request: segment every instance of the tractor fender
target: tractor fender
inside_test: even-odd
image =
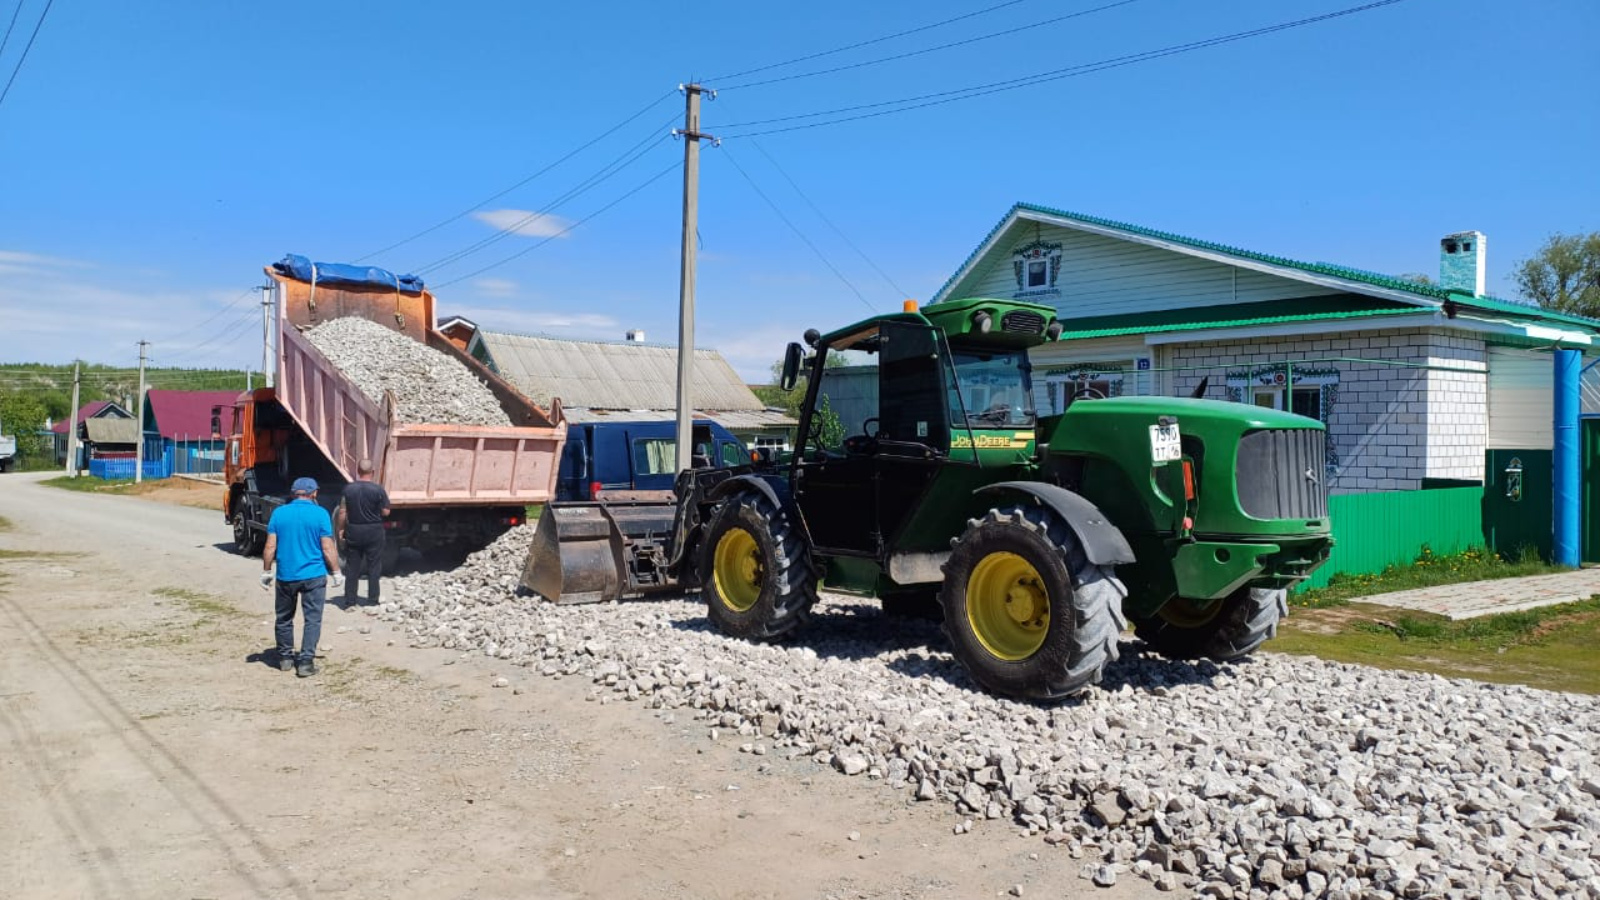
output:
[[[1041,482],[1011,481],[992,484],[974,491],[974,496],[999,495],[1011,493],[1028,495],[1061,516],[1080,540],[1089,561],[1098,565],[1135,563],[1135,556],[1123,533],[1090,501],[1076,493],[1056,485]]]
[[[761,493],[778,509],[787,509],[789,505],[785,498],[780,498],[777,492],[768,480],[754,475],[740,475],[725,480],[711,488],[703,499],[707,502],[714,502],[722,500],[741,490],[753,489]]]

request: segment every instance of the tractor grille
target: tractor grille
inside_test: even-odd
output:
[[[1040,314],[1025,310],[1015,310],[1003,315],[1001,322],[1001,330],[1005,332],[1035,334],[1040,333],[1044,327],[1044,318]]]
[[[1247,432],[1240,440],[1235,473],[1241,506],[1245,514],[1258,519],[1313,519],[1327,516],[1325,456],[1325,431],[1309,429],[1272,429]]]

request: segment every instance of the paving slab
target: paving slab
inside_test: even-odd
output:
[[[1458,620],[1585,600],[1600,594],[1600,568],[1587,568],[1574,571],[1545,575],[1499,579],[1444,585],[1378,594],[1351,599],[1360,602],[1434,613]]]

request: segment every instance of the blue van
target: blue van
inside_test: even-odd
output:
[[[671,491],[676,475],[676,422],[668,421],[608,421],[571,424],[559,468],[556,501],[586,501],[625,491]],[[694,465],[724,467],[750,463],[750,454],[741,441],[716,422],[697,418],[692,427]]]

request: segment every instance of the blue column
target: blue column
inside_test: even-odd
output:
[[[1553,386],[1553,452],[1552,457],[1554,494],[1553,513],[1553,560],[1557,565],[1577,567],[1580,562],[1581,516],[1580,397],[1581,351],[1559,349],[1553,352],[1554,369]]]

